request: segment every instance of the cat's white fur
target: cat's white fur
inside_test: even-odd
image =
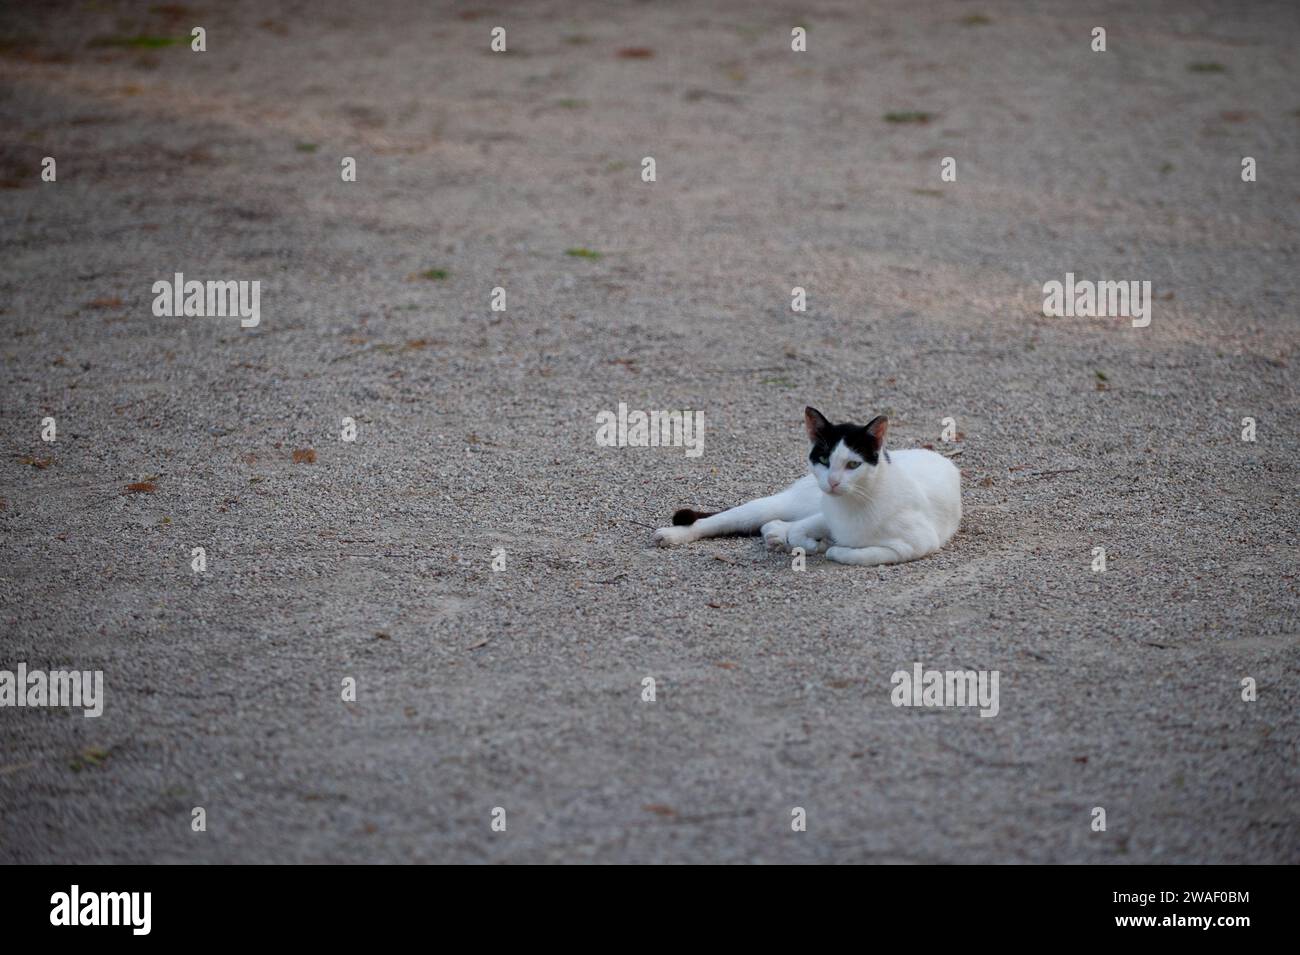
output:
[[[874,465],[840,439],[825,464],[810,462],[811,473],[780,492],[682,526],[662,527],[655,532],[655,541],[669,547],[712,536],[760,531],[769,548],[784,550],[803,548],[806,553],[825,551],[827,558],[840,563],[869,566],[910,561],[935,552],[952,538],[961,519],[960,471],[948,458],[927,449],[913,449],[885,452],[883,445],[888,422],[882,416],[866,426],[880,448]],[[810,439],[827,421],[811,407],[805,413]]]

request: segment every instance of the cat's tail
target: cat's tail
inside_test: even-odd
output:
[[[683,508],[678,510],[673,514],[671,522],[673,526],[688,526],[693,524],[698,520],[714,516],[718,512],[705,512],[694,510],[690,508]]]

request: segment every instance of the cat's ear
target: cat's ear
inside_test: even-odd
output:
[[[831,423],[818,411],[811,407],[806,407],[804,414],[805,425],[808,437],[811,442],[817,443],[820,434],[831,427]]]
[[[881,415],[873,419],[864,429],[865,433],[871,438],[877,451],[883,447],[885,440],[888,427],[888,420],[886,416]]]

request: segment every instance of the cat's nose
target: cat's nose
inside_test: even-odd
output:
[[[831,492],[834,493],[839,486],[839,481],[833,478],[828,480],[828,485]]]

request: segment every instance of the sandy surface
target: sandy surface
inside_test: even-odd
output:
[[[530,3],[513,10],[418,3],[258,3],[193,6],[6,4],[0,14],[0,385],[0,662],[103,670],[107,708],[98,720],[55,709],[0,709],[0,860],[11,861],[231,861],[1300,862],[1297,678],[1297,240],[1300,14],[1294,4],[1059,5],[817,2],[808,5]],[[903,566],[862,570],[811,559],[802,574],[749,538],[657,550],[649,535],[677,506],[722,507],[773,490],[804,472],[803,405],[843,420],[890,414],[892,444],[960,452],[966,511],[962,532],[940,555]],[[913,666],[999,670],[1000,714],[891,706],[890,674]],[[1042,284],[1078,277],[1152,281],[1153,322],[1042,316]],[[261,321],[153,316],[151,284],[173,276],[261,282]],[[597,447],[595,415],[618,407],[702,411],[706,451]],[[208,52],[109,42],[184,35],[204,25]],[[790,27],[808,27],[809,52],[789,51]],[[492,26],[506,26],[508,53],[488,51]],[[39,181],[41,157],[57,157],[57,183]],[[1257,158],[1258,182],[1241,182],[1241,157]],[[1088,48],[1095,25],[1108,28],[1108,52]],[[793,286],[808,289],[808,312],[790,311]],[[640,181],[641,157],[656,158],[657,183]],[[942,157],[957,159],[957,182],[940,182]],[[357,182],[341,181],[341,157],[357,159]],[[791,808],[807,810],[807,832],[791,832]],[[1092,807],[1107,809],[1107,831],[1091,832]],[[358,440],[340,441],[341,418],[356,419]],[[57,419],[57,442],[41,442],[43,417]],[[507,311],[489,309],[493,287],[507,289]],[[950,416],[961,440],[939,440]]]

